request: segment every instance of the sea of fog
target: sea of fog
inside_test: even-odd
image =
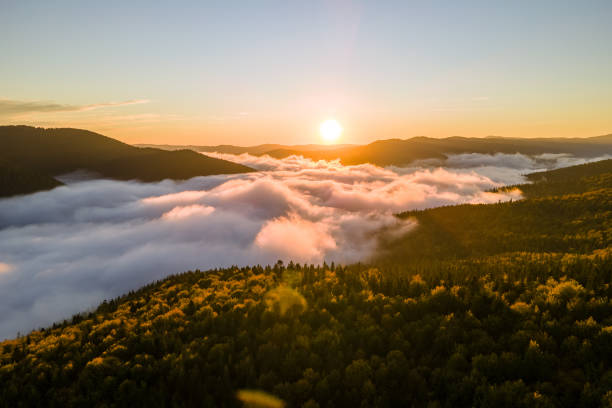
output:
[[[312,263],[330,262],[347,263],[368,259],[376,250],[379,231],[397,235],[410,233],[415,221],[401,221],[392,215],[400,211],[463,203],[489,203],[521,198],[518,190],[502,193],[487,192],[496,187],[524,182],[523,173],[581,163],[587,160],[566,155],[543,155],[536,157],[501,154],[494,155],[466,154],[451,156],[446,162],[426,161],[407,168],[383,168],[372,165],[343,166],[338,162],[314,161],[294,156],[280,160],[267,157],[215,154],[214,156],[242,163],[261,171],[242,175],[197,177],[183,182],[166,181],[149,183],[96,180],[71,176],[64,179],[68,184],[50,191],[0,200],[0,339],[14,336],[95,307],[103,300],[115,297],[165,276],[183,271],[237,265],[272,264],[279,260]]]

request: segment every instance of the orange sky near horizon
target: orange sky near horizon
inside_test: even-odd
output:
[[[98,122],[95,117],[85,118],[80,117],[19,120],[7,124],[26,124],[45,127],[73,127],[87,129],[132,144],[220,145],[229,144],[244,146],[271,143],[290,145],[301,144],[323,144],[319,129],[320,123],[329,118],[338,120],[343,127],[343,131],[336,144],[366,144],[376,140],[395,138],[405,139],[417,136],[425,136],[439,138],[454,136],[475,137],[497,136],[534,138],[539,137],[591,137],[612,133],[612,111],[601,117],[582,122],[572,116],[545,118],[517,118],[513,120],[491,116],[485,121],[474,118],[475,114],[453,117],[433,115],[421,118],[409,117],[350,117],[346,115],[320,115],[310,120],[304,118],[282,119],[264,118],[247,115],[210,120],[142,120],[134,119],[125,121],[105,120]]]
[[[612,2],[599,0],[587,2],[559,2],[554,0],[499,2],[420,2],[406,1],[368,2],[359,0],[291,2],[272,0],[265,2],[152,2],[111,0],[107,2],[7,2],[0,13],[0,125],[22,124],[46,127],[70,127],[88,129],[129,143],[217,145],[296,144],[322,143],[319,127],[324,120],[336,119],[344,130],[337,143],[365,144],[375,140],[418,136],[586,137],[612,133],[612,54],[610,50]]]

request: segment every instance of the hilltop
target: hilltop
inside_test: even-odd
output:
[[[394,165],[399,166],[408,165],[417,160],[436,159],[443,161],[451,154],[473,153],[488,154],[504,153],[509,154],[519,153],[532,156],[549,153],[556,154],[570,154],[581,157],[593,158],[612,153],[612,134],[588,138],[536,138],[532,139],[492,136],[484,138],[451,137],[445,138],[414,137],[409,139],[394,139],[378,140],[366,145],[301,145],[292,146],[268,144],[246,147],[226,145],[214,146],[182,146],[196,151],[238,154],[247,153],[258,156],[267,155],[277,158],[283,158],[293,155],[299,155],[316,160],[329,160],[340,159],[343,164],[348,165],[370,163],[382,166]],[[177,149],[181,146],[162,145],[157,147],[169,149]]]
[[[157,181],[165,179],[187,179],[192,177],[219,174],[233,174],[254,171],[249,167],[196,153],[188,149],[169,151],[152,148],[138,148],[90,131],[69,128],[61,129],[49,129],[24,126],[0,126],[0,164],[5,170],[0,178],[0,197],[33,192],[50,188],[61,184],[54,176],[81,170],[86,170],[102,177],[123,180]]]
[[[408,165],[417,160],[432,159],[444,160],[451,154],[473,153],[488,154],[504,153],[509,154],[519,153],[527,155],[538,155],[547,153],[560,154],[571,154],[581,157],[597,157],[606,154],[612,154],[612,135],[592,138],[577,138],[573,139],[551,138],[531,139],[495,137],[481,138],[452,137],[439,139],[424,137],[416,137],[408,139],[395,139],[379,140],[363,146],[351,146],[322,151],[291,149],[276,149],[266,152],[272,156],[278,158],[286,157],[293,154],[299,154],[316,160],[323,159],[327,160],[340,159],[343,164],[348,165],[370,163],[382,166],[394,165],[399,166]]]
[[[240,406],[235,393],[241,389],[261,389],[284,400],[290,406],[490,406],[501,407],[604,406],[612,402],[612,262],[610,213],[612,209],[612,160],[529,176],[535,183],[520,186],[525,200],[487,205],[464,205],[403,213],[399,216],[418,220],[417,230],[392,242],[385,242],[378,256],[366,264],[342,266],[275,265],[188,272],[172,276],[100,305],[96,310],[0,344],[0,400],[10,406],[80,406],[101,404],[123,406]]]
[[[270,155],[276,151],[293,151],[297,152],[306,151],[310,152],[327,151],[331,151],[344,148],[354,147],[354,145],[348,144],[329,145],[315,144],[292,145],[272,144],[263,144],[251,146],[219,145],[173,145],[163,144],[159,145],[153,144],[137,144],[134,146],[143,147],[150,147],[168,150],[172,150],[189,149],[200,152],[213,152],[237,155],[247,153],[254,155]]]

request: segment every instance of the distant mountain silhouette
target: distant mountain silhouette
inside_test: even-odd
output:
[[[158,181],[164,179],[187,179],[192,177],[219,174],[233,174],[254,171],[251,168],[227,161],[209,157],[187,149],[172,151],[150,148],[141,148],[132,146],[90,131],[75,129],[49,129],[24,126],[0,126],[0,196],[29,193],[35,191],[47,189],[62,184],[53,177],[78,170],[86,170],[104,177],[122,180]]]
[[[189,146],[190,149],[202,152],[215,152],[236,154],[247,153],[254,155],[269,155],[276,158],[283,158],[292,155],[300,155],[316,160],[323,159],[327,160],[340,159],[343,164],[355,164],[370,163],[383,166],[392,165],[403,166],[422,159],[445,159],[451,154],[471,153],[492,154],[498,153],[536,155],[547,153],[567,153],[583,157],[595,157],[612,153],[612,134],[587,138],[539,138],[533,139],[492,136],[484,138],[471,138],[455,136],[441,139],[420,136],[407,139],[393,139],[379,140],[366,145],[343,145],[339,146],[309,145],[300,146],[264,145],[245,147],[227,145],[215,146]],[[178,149],[178,146],[159,147]]]
[[[443,159],[452,154],[473,153],[489,154],[502,153],[510,154],[519,153],[527,155],[537,155],[547,153],[568,153],[583,157],[595,157],[607,154],[612,154],[612,137],[578,138],[573,139],[551,138],[528,139],[495,137],[483,138],[455,137],[440,139],[421,137],[417,137],[405,140],[396,139],[382,140],[367,145],[347,148],[324,152],[305,152],[304,156],[316,159],[331,159],[340,158],[344,164],[350,164],[371,163],[379,165],[406,165],[416,160],[436,158]]]
[[[265,144],[250,146],[220,145],[171,145],[163,144],[159,145],[151,144],[137,144],[134,146],[143,147],[151,147],[166,150],[172,150],[189,149],[200,152],[214,152],[228,154],[239,154],[248,153],[254,155],[262,155],[266,154],[271,155],[272,152],[279,151],[297,152],[308,151],[327,151],[336,150],[342,148],[354,147],[357,145],[347,144],[329,145],[315,144],[295,145]]]

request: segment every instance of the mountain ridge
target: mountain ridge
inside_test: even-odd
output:
[[[50,186],[54,184],[49,178],[60,184],[54,177],[79,170],[86,170],[109,178],[121,180],[159,181],[165,179],[186,179],[198,176],[221,174],[234,174],[255,171],[246,166],[197,153],[188,149],[172,151],[150,148],[138,148],[100,134],[85,130],[69,128],[38,128],[26,126],[0,126],[0,161],[11,167],[11,176],[0,178],[0,197],[28,193],[46,189],[35,186]],[[21,184],[19,180],[30,180],[29,184]]]
[[[592,158],[612,153],[612,134],[584,138],[517,138],[494,136],[475,138],[456,136],[444,138],[435,138],[420,136],[404,139],[394,138],[377,140],[365,145],[342,145],[338,146],[320,145],[293,146],[268,144],[244,147],[230,145],[208,146],[188,146],[192,149],[201,152],[211,152],[235,154],[247,153],[258,156],[265,155],[280,159],[293,155],[299,155],[316,160],[329,160],[340,159],[342,163],[347,165],[369,163],[382,166],[392,165],[401,166],[409,165],[415,161],[425,159],[437,159],[444,160],[451,154],[473,153],[490,154],[498,153],[536,155],[548,153],[559,154],[571,154],[582,157]],[[165,146],[174,149],[180,146]]]

